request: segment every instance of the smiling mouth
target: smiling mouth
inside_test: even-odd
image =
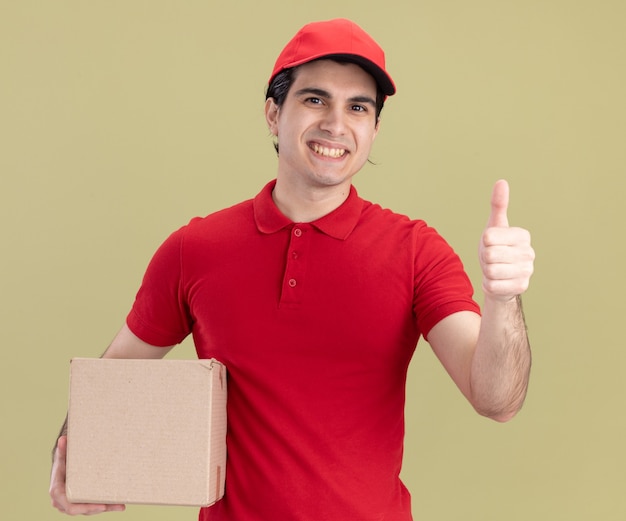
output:
[[[311,150],[312,150],[317,154],[324,157],[335,158],[339,158],[343,157],[346,153],[346,149],[336,148],[331,148],[322,146],[316,143],[310,145]]]

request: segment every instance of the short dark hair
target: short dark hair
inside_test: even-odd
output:
[[[285,100],[292,84],[295,79],[295,74],[300,66],[298,66],[281,71],[273,78],[266,91],[266,99],[273,98],[277,106],[281,107]],[[386,96],[377,82],[376,107],[376,121],[378,121],[385,102]],[[341,63],[353,63],[351,61],[332,58],[332,60]],[[274,146],[278,154],[278,143],[275,141]]]

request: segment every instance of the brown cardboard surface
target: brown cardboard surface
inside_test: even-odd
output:
[[[71,502],[79,502],[204,506],[212,504],[223,496],[224,490],[226,455],[226,368],[215,360],[135,360],[74,358],[70,365],[70,392],[68,417],[67,494]]]

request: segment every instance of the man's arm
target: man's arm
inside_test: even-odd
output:
[[[174,346],[162,347],[154,346],[139,339],[125,324],[118,333],[102,356],[102,358],[139,359],[159,359],[164,357]]]
[[[67,498],[65,489],[66,473],[67,427],[67,417],[61,429],[53,451],[53,462],[49,489],[52,505],[60,511],[72,515],[88,515],[110,511],[120,511],[125,509],[124,505],[98,504],[88,504],[70,503]],[[164,347],[157,347],[144,342],[131,332],[127,325],[124,325],[102,356],[104,358],[147,359],[158,359],[164,357],[174,346]]]
[[[494,186],[491,214],[480,243],[479,256],[483,277],[483,291],[485,296],[482,313],[482,318],[471,312],[456,313],[440,321],[431,331],[428,336],[429,343],[454,381],[476,410],[481,414],[499,421],[506,421],[512,418],[522,406],[526,395],[531,364],[531,353],[520,296],[528,287],[533,270],[534,252],[530,244],[530,235],[526,230],[509,227],[506,213],[508,207],[509,189],[506,181],[500,181]]]

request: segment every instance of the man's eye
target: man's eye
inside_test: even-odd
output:
[[[322,103],[321,99],[313,97],[309,98],[308,97],[306,101],[312,104],[320,104]]]
[[[366,112],[367,110],[367,108],[361,105],[353,105],[352,108],[353,111],[360,112]]]

